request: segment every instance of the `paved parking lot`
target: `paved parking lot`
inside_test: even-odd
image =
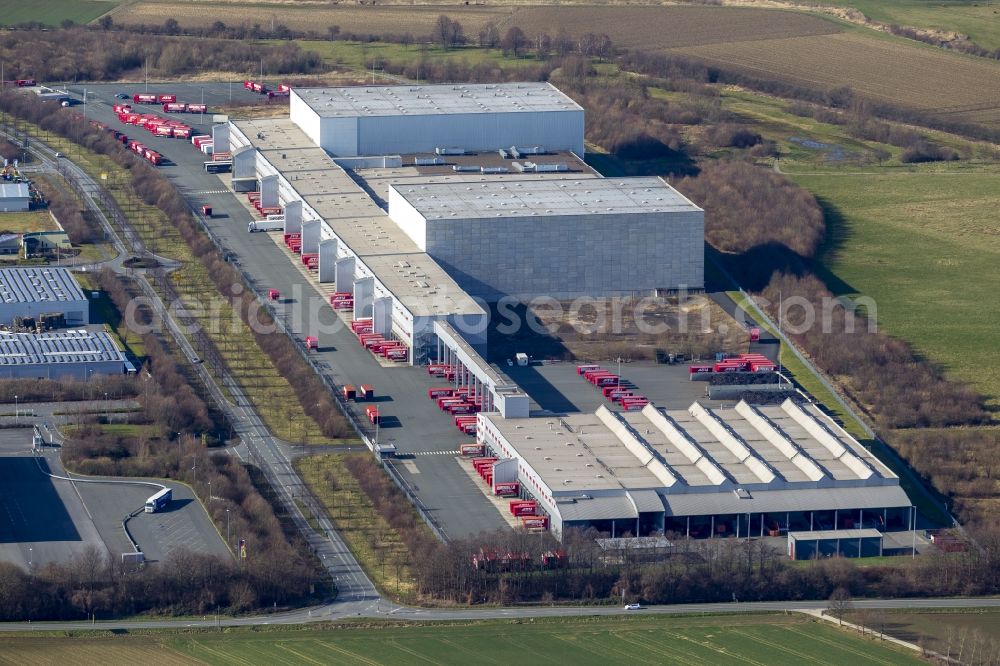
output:
[[[526,367],[516,366],[504,368],[505,372],[528,393],[532,401],[531,409],[558,414],[577,412],[593,412],[601,403],[613,408],[611,403],[604,399],[601,391],[577,374],[575,363],[552,363],[548,364],[533,364]],[[621,364],[622,383],[634,385],[634,392],[647,396],[656,406],[672,409],[687,409],[696,399],[707,406],[719,405],[723,403],[707,399],[705,393],[708,382],[688,380],[687,364],[669,365],[650,362],[634,362]],[[607,363],[602,367],[618,375],[618,366],[614,363]]]
[[[0,429],[0,559],[24,566],[66,561],[80,554],[87,546],[96,546],[116,558],[132,549],[122,529],[121,521],[129,511],[142,507],[149,496],[156,492],[155,479],[134,479],[136,485],[121,483],[122,479],[111,479],[114,483],[71,482],[46,475],[67,476],[60,461],[58,448],[48,448],[37,458],[31,451],[32,429]],[[169,484],[174,490],[175,501],[168,511],[161,514],[140,514],[129,523],[134,535],[149,560],[161,560],[179,546],[199,552],[227,556],[229,552],[201,504],[195,501],[188,487]]]

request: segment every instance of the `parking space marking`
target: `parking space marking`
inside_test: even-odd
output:
[[[442,450],[438,451],[425,451],[415,452],[409,453],[409,455],[418,456],[441,455],[451,455],[455,456],[460,455],[460,452],[455,450]]]
[[[415,475],[421,473],[417,467],[415,462],[407,460],[402,461],[403,466],[410,474]]]

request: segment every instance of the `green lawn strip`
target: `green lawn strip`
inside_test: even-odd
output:
[[[337,454],[302,457],[295,461],[295,468],[318,501],[322,506],[353,554],[379,589],[398,598],[409,599],[413,590],[410,555],[408,549],[394,529],[384,520],[343,463],[344,456]],[[330,483],[329,478],[334,478],[335,487]]]
[[[0,14],[0,25],[13,25],[30,22],[37,22],[52,26],[59,26],[65,19],[80,25],[88,23],[117,6],[120,2],[113,0],[34,0],[30,2],[5,2],[3,10]]]

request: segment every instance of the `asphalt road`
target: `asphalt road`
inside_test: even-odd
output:
[[[190,142],[156,137],[139,128],[122,125],[110,107],[115,92],[143,92],[143,86],[100,85],[88,87],[88,116],[122,130],[169,158],[169,164],[160,167],[198,212],[204,203],[213,206],[213,217],[204,221],[228,251],[234,253],[241,268],[249,274],[258,292],[278,288],[283,298],[278,313],[297,339],[316,334],[320,347],[314,357],[321,369],[336,385],[369,383],[375,386],[377,402],[384,417],[378,440],[394,443],[402,454],[415,454],[404,463],[394,467],[449,537],[462,537],[507,526],[500,514],[462,470],[455,458],[438,452],[457,451],[461,443],[473,441],[455,428],[451,417],[439,410],[426,396],[427,388],[440,385],[422,369],[405,366],[387,368],[380,365],[330,309],[323,293],[312,284],[277,244],[270,233],[247,233],[247,223],[254,219],[242,200],[231,194],[219,176],[204,173],[204,157]],[[149,91],[188,94],[205,87],[207,100],[220,99],[228,94],[228,84],[151,85]],[[353,408],[358,422],[365,423],[363,403]],[[178,114],[187,122],[199,118],[189,114]],[[200,128],[210,132],[210,117],[208,123]],[[82,93],[82,88],[71,87],[69,91]],[[366,433],[374,440],[374,428]]]
[[[688,604],[647,606],[638,611],[626,611],[621,606],[587,607],[562,606],[514,608],[423,609],[377,604],[334,604],[263,616],[195,620],[189,619],[169,619],[96,622],[62,622],[0,623],[0,632],[49,631],[174,629],[272,625],[297,625],[356,617],[373,617],[414,621],[443,621],[557,617],[618,616],[637,612],[681,615],[723,613],[822,611],[828,607],[828,601],[780,601],[774,602]],[[855,599],[850,602],[855,609],[933,609],[1000,608],[1000,598],[944,598],[939,599]]]

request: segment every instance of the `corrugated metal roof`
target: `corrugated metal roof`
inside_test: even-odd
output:
[[[590,521],[620,519],[635,519],[639,517],[631,501],[623,495],[608,497],[596,497],[589,499],[578,499],[574,501],[558,501],[556,507],[563,521]]]
[[[712,515],[746,513],[776,513],[817,510],[854,509],[866,509],[896,507],[909,507],[912,503],[899,485],[882,486],[752,491],[749,498],[743,499],[733,492],[723,493],[705,493],[673,494],[665,496],[666,516]]]
[[[810,532],[806,531],[800,532],[789,532],[787,537],[791,540],[807,540],[811,541],[820,540],[845,539],[872,538],[882,538],[882,534],[878,530],[868,528],[864,529],[819,530]]]
[[[664,511],[664,505],[660,495],[656,492],[651,490],[630,490],[628,492],[640,513],[656,513]]]
[[[29,186],[25,183],[0,183],[0,198],[30,198]]]
[[[107,332],[91,332],[83,329],[58,332],[50,332],[41,334],[0,332],[0,366],[16,366],[40,364],[77,363],[120,361],[124,362],[124,355]]]
[[[0,269],[0,303],[54,302],[84,301],[85,297],[76,280],[66,268],[50,267],[19,267]]]

